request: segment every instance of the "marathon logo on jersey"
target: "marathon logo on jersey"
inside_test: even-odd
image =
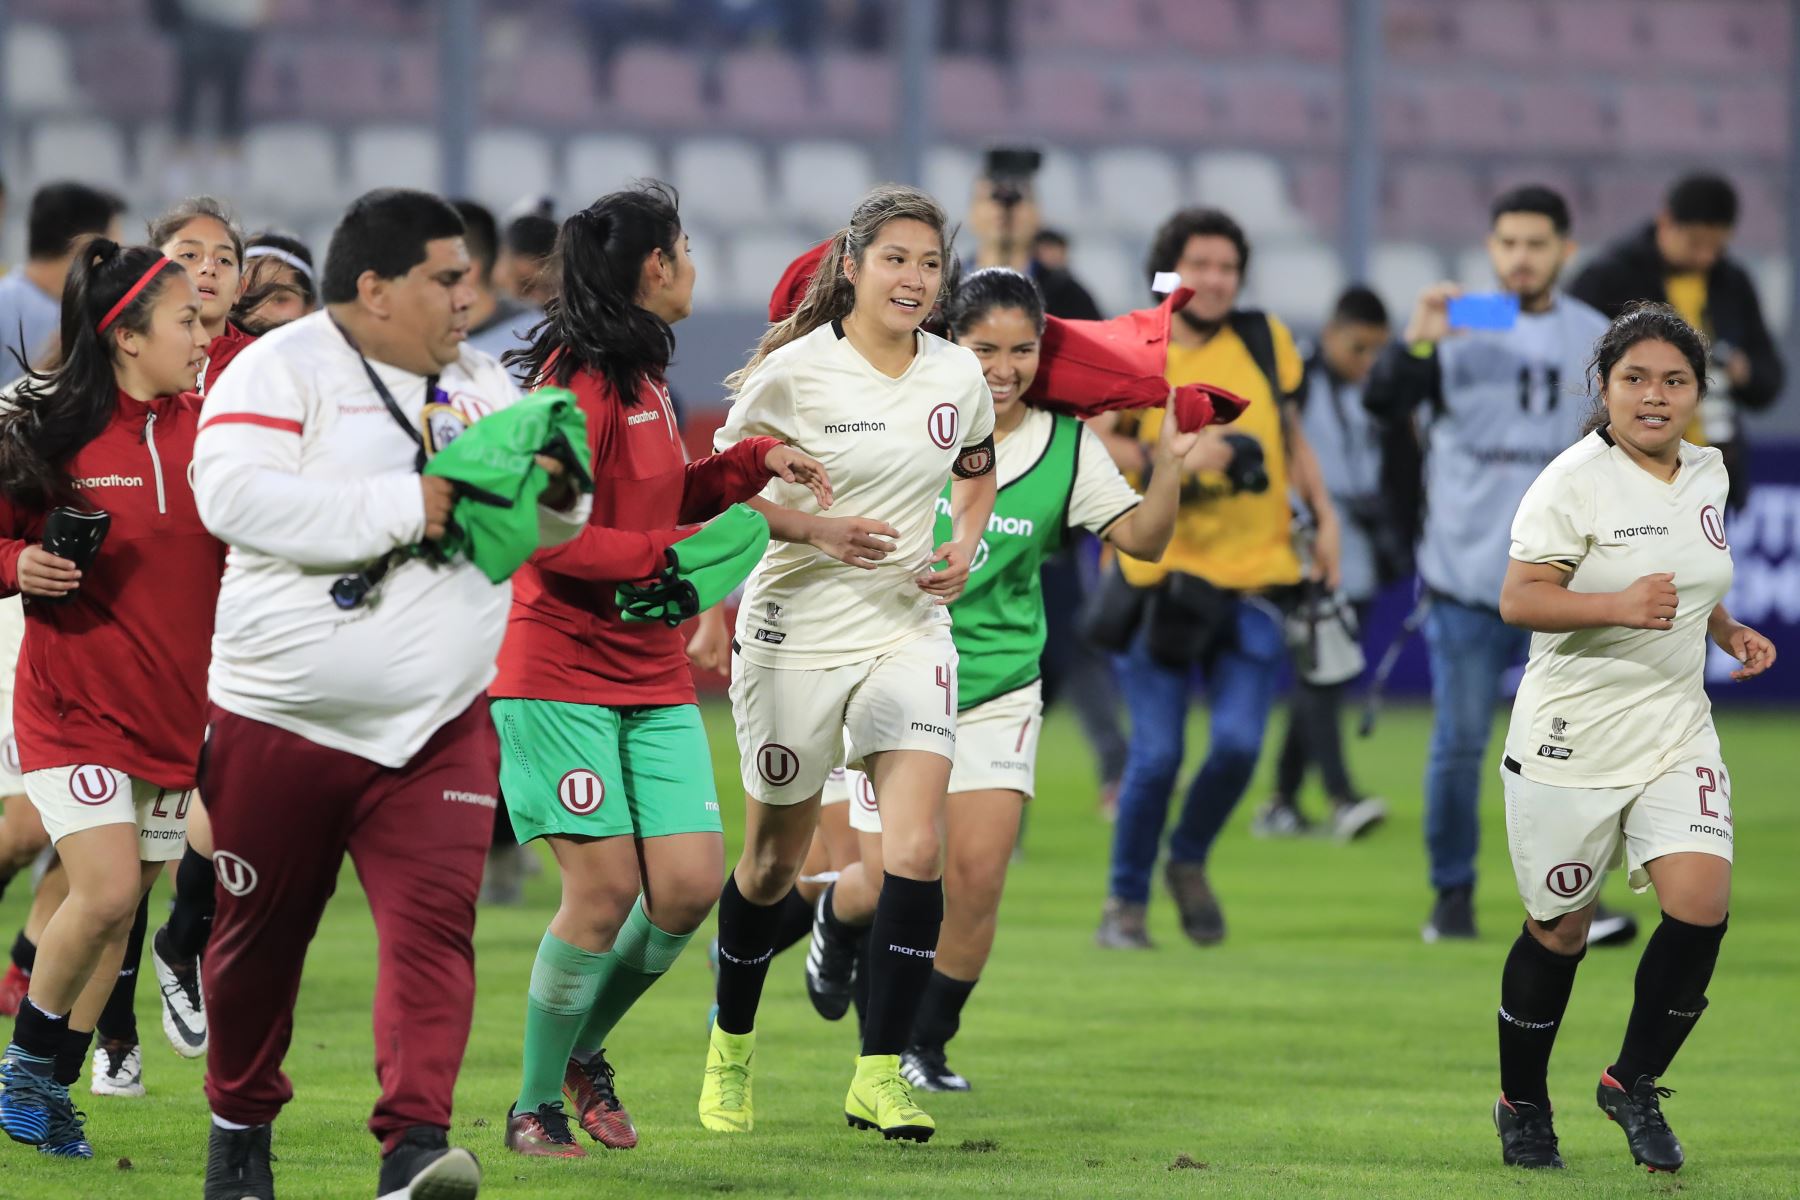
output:
[[[258,874],[254,867],[239,855],[225,850],[215,850],[213,864],[217,880],[230,894],[240,897],[247,895],[257,886]]]
[[[911,731],[929,733],[954,740],[956,736],[955,730],[946,726],[920,721],[912,721],[909,727]]]
[[[635,426],[659,419],[661,414],[661,409],[648,409],[642,412],[629,416],[626,420],[627,427]]]
[[[559,802],[570,813],[577,816],[591,815],[602,806],[605,793],[604,781],[595,772],[585,769],[577,769],[567,772],[559,781],[557,790]]]
[[[759,627],[754,631],[753,640],[775,645],[779,645],[785,641],[786,633]]]
[[[1029,518],[1004,516],[996,512],[991,514],[986,533],[997,535],[1031,537],[1035,532],[1035,523]],[[936,511],[940,516],[949,517],[953,515],[951,504],[948,498],[940,494],[936,501]]]
[[[443,793],[443,799],[450,802],[468,804],[492,809],[497,807],[497,800],[494,796],[476,792],[447,789]]]
[[[144,487],[145,481],[142,476],[111,474],[102,476],[82,477],[72,481],[75,487],[82,489],[105,487]]]
[[[1668,526],[1641,525],[1614,530],[1613,536],[1617,541],[1635,537],[1652,536],[1667,536],[1669,532]]]
[[[884,422],[878,421],[853,421],[855,422],[828,423],[823,426],[824,432],[828,434],[858,433],[871,432],[886,432],[886,426]]]
[[[1538,756],[1561,761],[1567,760],[1572,757],[1573,751],[1571,747],[1542,744],[1538,751]]]
[[[1694,823],[1689,826],[1689,832],[1720,837],[1729,843],[1734,840],[1731,829],[1704,823]]]

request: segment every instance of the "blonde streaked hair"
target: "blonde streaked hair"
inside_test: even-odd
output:
[[[906,218],[926,224],[938,233],[946,264],[951,260],[954,239],[944,209],[931,195],[914,187],[886,183],[873,189],[858,203],[847,226],[835,234],[800,304],[788,318],[768,327],[744,367],[726,377],[725,385],[735,393],[769,354],[831,322],[849,315],[854,307],[856,290],[843,269],[846,256],[859,262],[886,223]],[[954,273],[944,270],[938,296],[933,301],[945,300]]]

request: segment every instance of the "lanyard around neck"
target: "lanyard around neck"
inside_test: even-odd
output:
[[[347,329],[333,319],[332,323],[355,353],[369,381],[389,414],[416,446],[415,471],[422,471],[427,461],[427,455],[423,434],[406,415]],[[437,390],[438,376],[432,375],[425,378],[425,403],[430,404]]]

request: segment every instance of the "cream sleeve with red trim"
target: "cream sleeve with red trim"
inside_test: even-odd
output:
[[[331,443],[320,439],[321,414],[316,391],[301,387],[287,358],[252,347],[206,398],[194,454],[194,489],[200,516],[209,531],[230,545],[313,569],[336,570],[366,564],[392,549],[420,541],[426,528],[420,477],[410,469],[359,476],[331,468]]]

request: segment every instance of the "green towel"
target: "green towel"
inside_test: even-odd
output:
[[[586,446],[586,420],[570,390],[546,387],[468,426],[429,460],[423,473],[451,480],[457,493],[448,532],[435,547],[423,547],[427,556],[445,562],[461,557],[473,562],[494,583],[506,581],[539,547],[538,501],[550,482],[549,474],[533,460],[540,453],[562,461],[567,478],[584,492],[593,491],[593,480],[583,460]]]
[[[735,504],[697,532],[667,548],[668,566],[650,583],[621,585],[614,596],[625,621],[662,621],[674,627],[722,601],[747,578],[762,557],[770,538],[767,521],[761,514],[743,504]]]

